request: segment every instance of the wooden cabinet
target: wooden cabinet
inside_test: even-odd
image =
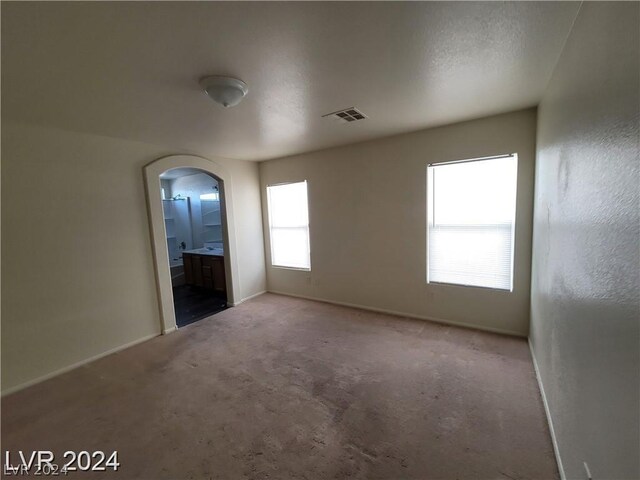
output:
[[[189,253],[183,253],[183,260],[185,275],[185,282],[189,285],[194,285],[222,293],[226,293],[226,282],[224,264],[224,257],[215,255],[204,255]]]

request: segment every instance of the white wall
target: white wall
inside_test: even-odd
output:
[[[310,214],[311,273],[271,267],[269,238],[265,236],[268,265],[267,276],[269,290],[437,319],[526,336],[529,326],[529,308],[532,208],[536,118],[535,108],[513,113],[337,148],[264,162],[259,165],[263,196],[268,184],[307,180]],[[426,283],[426,166],[431,162],[473,158],[517,152],[519,160],[514,287],[513,292]],[[266,201],[263,197],[264,230],[268,231]]]
[[[171,189],[174,195],[180,195],[184,197],[189,197],[190,201],[191,215],[191,222],[192,244],[191,248],[202,248],[204,245],[204,231],[202,215],[202,205],[200,199],[201,194],[217,192],[213,188],[218,186],[218,182],[211,176],[203,173],[198,173],[187,175],[171,180]],[[222,243],[221,234],[218,240]]]
[[[582,462],[587,461],[594,479],[639,479],[640,378],[639,187],[639,46],[640,4],[632,3],[584,2],[539,109],[538,151],[536,177],[531,323],[530,339],[542,382],[565,475],[571,479],[587,479]]]
[[[141,143],[2,121],[2,174],[2,388],[5,392],[113,349],[161,333],[142,167],[159,157],[173,153],[164,148]],[[256,163],[217,159],[230,172],[234,195],[233,201],[237,241],[240,299],[265,290],[265,280],[258,168]]]
[[[164,189],[165,198],[169,198],[173,196],[172,194],[171,187],[171,181],[169,180],[163,180],[165,179],[161,180],[161,188]]]

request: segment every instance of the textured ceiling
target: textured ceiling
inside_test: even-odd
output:
[[[171,180],[185,176],[187,176],[204,173],[202,171],[197,169],[191,168],[177,168],[169,170],[159,175],[162,180]]]
[[[536,105],[549,79],[578,8],[579,3],[543,2],[402,2],[296,3],[134,2],[2,3],[2,118],[122,138],[239,159],[260,160],[331,147]],[[239,106],[226,110],[210,101],[199,89],[198,78],[210,74],[235,75],[249,84],[249,95]],[[344,124],[321,116],[353,105],[369,116],[366,120]]]

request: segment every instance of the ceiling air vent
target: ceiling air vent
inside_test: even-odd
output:
[[[322,116],[323,118],[328,117],[336,120],[342,122],[340,123],[359,121],[368,117],[354,107],[349,108],[330,113]]]

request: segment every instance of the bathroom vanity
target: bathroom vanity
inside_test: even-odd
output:
[[[189,285],[193,285],[209,289],[218,293],[226,293],[226,281],[225,274],[224,257],[222,249],[214,249],[202,248],[183,252],[182,256],[185,276],[185,283]]]

